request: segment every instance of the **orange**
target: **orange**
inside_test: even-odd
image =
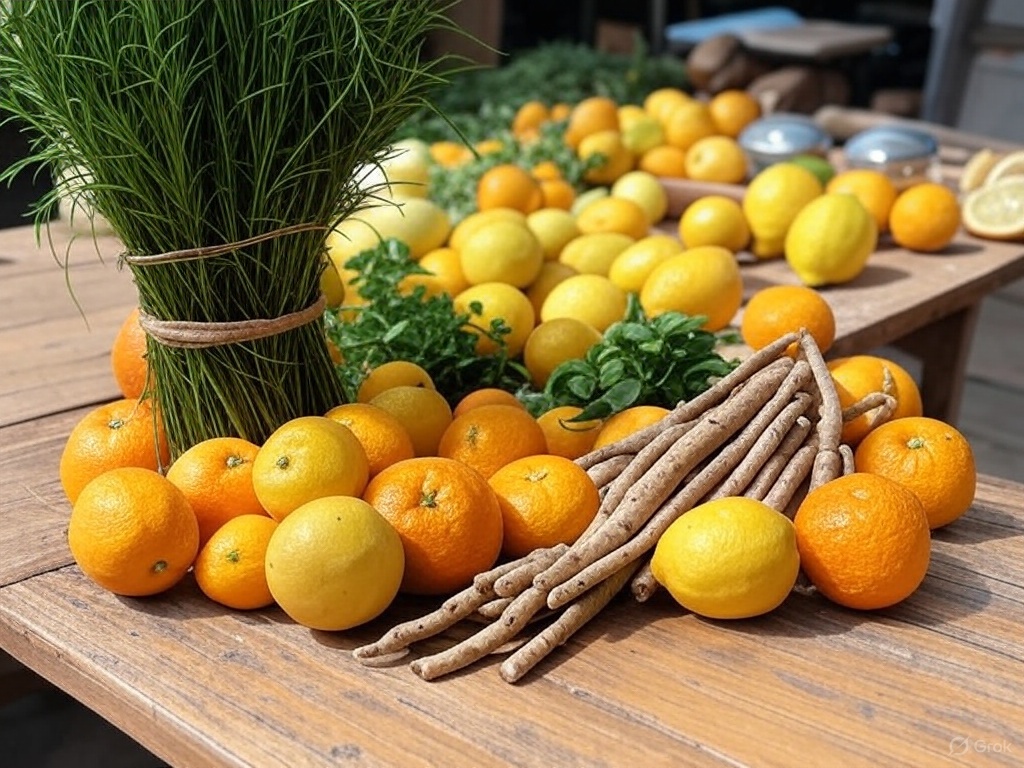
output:
[[[390,522],[401,538],[405,555],[405,570],[400,589],[407,593],[429,595],[449,594],[469,585],[476,575],[492,567],[500,554],[503,536],[502,516],[496,495],[480,474],[462,463],[444,458],[428,457],[408,460],[391,466],[371,481],[362,497]]]
[[[568,118],[572,110],[572,105],[562,102],[558,102],[551,107],[550,116],[551,121],[558,122],[565,120]]]
[[[503,520],[504,537],[502,551],[505,556],[515,558],[524,556],[536,549],[573,543],[593,520],[600,504],[597,488],[584,470],[567,458],[551,455],[536,455],[516,460],[498,470],[488,481],[497,496]]]
[[[886,373],[891,380],[891,395],[897,399],[897,405],[891,419],[923,415],[923,406],[919,389],[914,379],[907,371],[896,363],[881,357],[869,355],[857,355],[852,357],[838,358],[828,362],[828,367],[836,386],[841,406],[845,409],[872,392],[886,391]],[[869,413],[843,424],[842,442],[855,447],[870,430],[873,414]]]
[[[485,139],[474,143],[473,147],[477,153],[481,156],[498,152],[504,149],[505,145],[500,139]]]
[[[838,173],[826,184],[825,193],[845,193],[854,195],[864,206],[875,220],[879,234],[889,229],[889,216],[898,193],[896,186],[883,172],[869,169],[854,169]]]
[[[140,467],[156,471],[169,464],[170,456],[161,420],[154,418],[151,400],[123,399],[97,407],[85,415],[73,428],[65,444],[60,460],[59,474],[62,486],[72,504],[89,481],[108,470],[121,467]]]
[[[252,467],[259,447],[249,441],[235,437],[215,437],[203,441],[191,447],[177,458],[166,473],[166,478],[185,494],[198,521],[201,548],[218,529],[233,518],[242,515],[267,515],[255,493],[252,477]]]
[[[497,388],[481,388],[465,395],[456,405],[452,413],[455,418],[470,410],[485,405],[506,405],[521,408],[525,408],[513,393]]]
[[[608,196],[597,200],[586,207],[577,217],[577,225],[581,233],[586,234],[613,232],[629,236],[635,240],[639,240],[647,236],[650,229],[646,213],[637,203],[624,198]]]
[[[761,113],[760,103],[746,91],[738,89],[729,89],[718,93],[710,100],[708,107],[712,120],[720,134],[734,138],[738,136],[747,125],[760,117]]]
[[[120,467],[103,473],[87,484],[78,495],[71,513],[68,529],[68,544],[76,562],[86,576],[103,588],[116,594],[136,597],[156,594],[171,588],[184,576],[197,554],[199,542],[198,524],[186,497],[179,489],[155,471],[138,467]]]
[[[813,584],[825,597],[845,607],[864,610],[880,609],[896,604],[911,595],[925,578],[930,558],[930,534],[927,518],[921,503],[909,489],[882,476],[857,472],[827,483],[808,493],[796,512],[794,520],[801,566]]]
[[[270,539],[279,523],[265,515],[241,515],[230,520],[215,533],[200,551],[193,568],[196,581],[201,591],[211,600],[236,610],[251,610],[270,606],[274,601],[267,583],[265,556]]]
[[[804,286],[780,286],[767,287],[757,291],[751,298],[744,309],[740,329],[744,342],[754,350],[761,349],[786,334],[804,329],[808,331],[822,352],[827,352],[832,346],[835,336],[835,317],[829,304],[819,292],[812,288]]]
[[[428,251],[417,263],[428,273],[416,273],[407,275],[399,282],[399,290],[404,295],[411,295],[416,287],[422,285],[425,289],[425,295],[429,297],[446,293],[452,297],[469,285],[462,271],[460,257],[457,251],[447,246]]]
[[[443,434],[438,449],[439,456],[456,460],[469,466],[487,478],[503,466],[519,458],[544,453],[546,449],[546,441],[543,432],[531,415],[521,407],[505,405],[484,405],[470,410],[455,418]]]
[[[400,421],[384,409],[368,403],[351,403],[337,406],[326,413],[326,417],[346,426],[359,441],[365,451],[369,464],[369,472],[371,477],[392,464],[414,457],[415,451],[411,437]]]
[[[411,386],[420,387],[432,390],[436,388],[428,372],[420,366],[412,362],[397,360],[384,363],[370,370],[366,377],[360,385],[357,395],[358,402],[367,403],[382,392],[388,389],[398,386]]]
[[[596,438],[601,428],[601,422],[597,420],[578,422],[571,422],[583,409],[577,406],[558,406],[546,412],[537,418],[537,422],[545,436],[548,454],[574,460],[588,453],[593,449]]]
[[[708,106],[695,100],[691,100],[685,104],[679,106],[672,111],[665,125],[666,140],[668,144],[684,151],[688,150],[692,146],[699,140],[717,134],[717,129],[714,123]]]
[[[569,211],[576,198],[576,189],[567,181],[560,178],[554,179],[543,179],[539,180],[544,208],[554,208]]]
[[[564,138],[567,145],[576,150],[584,138],[601,131],[610,130],[616,131],[619,129],[617,104],[611,99],[603,96],[595,96],[584,99],[573,107],[569,115],[569,119]]]
[[[534,165],[530,172],[537,181],[554,180],[563,178],[561,169],[555,161],[545,160]]]
[[[385,391],[372,400],[370,404],[383,409],[395,417],[406,430],[412,440],[415,456],[430,456],[435,455],[442,435],[452,420],[451,409],[444,396],[434,390],[408,386],[400,386]]]
[[[969,509],[974,499],[977,480],[976,466],[972,449],[966,437],[953,426],[935,419],[924,417],[906,417],[882,424],[867,435],[856,448],[855,457],[857,471],[881,475],[910,489],[922,503],[931,529],[935,529],[955,521]]]
[[[648,405],[640,405],[628,408],[612,416],[606,421],[598,434],[593,447],[597,449],[616,442],[640,430],[658,422],[668,414],[669,410],[663,407]]]
[[[649,150],[642,155],[638,162],[638,168],[661,178],[686,178],[686,152],[680,148],[668,145],[662,145]]]
[[[681,105],[686,105],[694,99],[679,88],[663,87],[650,92],[645,97],[643,103],[643,110],[663,123],[667,121],[672,112]]]
[[[685,168],[687,177],[694,180],[729,184],[740,184],[746,179],[748,169],[746,153],[734,139],[724,136],[708,136],[694,142],[686,151]]]
[[[473,153],[464,143],[452,141],[439,141],[429,145],[429,153],[432,159],[439,165],[445,168],[454,168],[467,162],[473,158]]]
[[[956,195],[948,188],[940,184],[928,182],[912,186],[899,194],[892,206],[889,216],[889,227],[893,238],[897,244],[912,251],[931,252],[940,251],[950,243],[960,227],[961,215]]]
[[[141,397],[146,387],[149,370],[147,359],[147,336],[139,323],[139,308],[136,307],[128,314],[115,337],[111,349],[111,364],[114,377],[118,387],[124,397],[134,399]]]
[[[507,163],[495,166],[484,173],[477,182],[476,197],[478,210],[483,211],[499,208],[508,208],[528,214],[542,207],[543,203],[543,195],[539,183],[525,170],[514,164]]]

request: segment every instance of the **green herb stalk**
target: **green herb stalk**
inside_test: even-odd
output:
[[[30,126],[34,136],[33,156],[7,169],[1,178],[9,178],[32,162],[43,161],[57,174],[68,168],[88,169],[76,182],[118,234],[129,254],[151,254],[234,242],[293,224],[310,223],[324,227],[212,258],[149,266],[131,265],[142,310],[161,319],[218,322],[277,317],[307,307],[317,298],[326,229],[361,206],[367,193],[350,181],[359,164],[378,161],[403,121],[426,104],[426,93],[443,80],[419,55],[427,31],[449,25],[435,0],[52,0],[0,4],[0,106]],[[325,347],[322,324],[317,322],[270,338],[202,349],[171,348],[149,340],[149,356],[156,383],[155,392],[175,454],[208,437],[235,434],[259,443],[277,426],[295,416],[323,413],[345,396]],[[37,225],[42,224],[60,192],[59,188],[37,204]]]

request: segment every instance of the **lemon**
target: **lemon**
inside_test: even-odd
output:
[[[417,457],[435,456],[442,435],[452,421],[452,412],[450,406],[442,395],[434,390],[415,386],[398,386],[385,390],[371,400],[370,404],[383,409],[396,418],[409,434]]]
[[[339,495],[360,496],[368,482],[369,463],[361,443],[347,427],[325,417],[309,416],[290,420],[273,432],[258,450],[252,464],[252,479],[256,498],[272,518],[281,521],[306,502],[326,496]]]
[[[789,229],[785,239],[785,255],[788,263],[804,284],[813,287],[847,282],[857,277],[863,270],[877,243],[877,226],[873,217],[855,195],[843,193],[828,193],[812,201],[800,211]]]
[[[368,164],[357,170],[355,176],[361,189],[371,194],[395,199],[413,197],[426,198],[429,190],[429,176],[430,154],[428,145],[420,140],[411,138],[399,141],[392,145],[379,164]]]
[[[554,286],[544,302],[540,318],[544,322],[561,317],[570,317],[581,321],[593,327],[601,333],[624,317],[627,305],[626,293],[605,276],[589,274],[572,276]]]
[[[986,176],[985,181],[986,186],[1006,177],[1020,175],[1024,175],[1024,150],[1018,150],[1009,153],[998,159]]]
[[[397,532],[386,519],[364,500],[347,496],[331,496],[309,502],[298,508],[276,528],[270,538],[265,557],[267,584],[274,599],[291,619],[300,624],[317,630],[334,631],[352,628],[377,617],[391,604],[399,589],[405,566],[403,545]]]
[[[1006,176],[997,182],[975,190],[966,195],[962,202],[963,225],[967,231],[979,237],[1003,240],[1024,239],[1024,175]]]
[[[813,173],[799,165],[784,162],[772,165],[757,174],[748,185],[741,205],[754,239],[752,251],[758,258],[772,258],[783,255],[786,233],[799,211],[808,203],[823,193],[822,185]]]
[[[350,217],[341,221],[327,235],[325,242],[328,256],[344,280],[345,276],[345,265],[349,259],[365,250],[374,248],[380,243],[380,235],[361,219]]]
[[[434,202],[422,198],[408,197],[374,206],[361,211],[349,218],[358,223],[346,224],[347,218],[340,226],[340,234],[349,236],[351,247],[356,248],[355,253],[377,245],[381,239],[394,238],[403,242],[409,247],[412,258],[418,259],[428,252],[443,245],[447,240],[452,227],[447,213]],[[332,239],[328,247],[335,247]],[[330,256],[337,261],[333,251]]]
[[[625,132],[639,121],[649,117],[643,107],[637,104],[621,104],[617,110],[619,131]]]
[[[394,360],[380,365],[370,370],[360,385],[357,395],[357,401],[361,403],[367,403],[383,391],[398,386],[407,386],[424,387],[430,389],[436,389],[432,379],[427,371],[417,364],[408,361]]]
[[[511,208],[494,208],[484,211],[479,211],[469,215],[458,223],[453,229],[449,238],[448,245],[457,251],[461,249],[468,238],[482,226],[497,221],[509,221],[526,225],[526,215],[519,211]]]
[[[535,316],[539,318],[543,304],[549,293],[557,284],[574,275],[579,273],[570,266],[559,261],[545,262],[538,277],[526,290],[526,295],[534,308]]]
[[[502,319],[512,331],[503,338],[509,355],[514,357],[521,352],[529,335],[534,327],[536,318],[532,303],[522,291],[506,283],[490,282],[470,287],[456,296],[453,301],[457,312],[471,315],[470,323],[474,326],[486,329],[490,327],[493,320]],[[497,350],[497,346],[486,336],[479,334],[476,350],[478,354],[491,354]],[[480,314],[473,312],[472,305],[480,304]]]
[[[618,130],[602,130],[584,137],[578,146],[577,155],[582,161],[599,154],[603,159],[600,165],[586,172],[584,179],[592,184],[611,184],[635,166],[635,156],[623,145],[622,136]]]
[[[465,279],[472,285],[495,282],[499,282],[518,287],[526,287],[537,278],[544,260],[544,255],[540,241],[527,226],[509,221],[496,221],[482,225],[466,239],[459,250],[460,262]]]
[[[800,565],[794,526],[788,518],[759,501],[740,497],[729,497],[705,503],[683,514],[667,529],[658,542],[651,563],[653,574],[680,605],[698,615],[715,619],[742,619],[765,614],[776,608],[785,600],[795,583]]]
[[[584,322],[573,318],[563,317],[543,322],[534,329],[527,340],[524,351],[524,362],[537,388],[543,388],[554,369],[564,361],[572,359],[582,359],[593,345],[600,341],[602,336],[596,329]]]
[[[615,258],[636,241],[626,234],[614,232],[601,232],[579,236],[568,243],[562,251],[558,261],[571,267],[579,274],[597,274],[607,276]]]
[[[612,197],[618,197],[630,200],[640,206],[647,216],[648,224],[653,226],[665,217],[668,207],[667,193],[658,178],[652,174],[641,170],[627,172],[613,183],[610,193]]]
[[[668,235],[651,235],[635,242],[617,255],[608,272],[609,279],[621,289],[628,292],[639,293],[644,283],[656,266],[663,261],[682,252],[683,248],[679,240]]]
[[[543,208],[528,215],[526,219],[526,224],[540,243],[545,259],[549,261],[557,260],[564,246],[580,234],[575,217],[568,211],[557,208]]]
[[[665,134],[663,125],[653,116],[646,115],[637,119],[626,127],[622,127],[622,143],[631,152],[638,157],[650,150],[665,143]]]
[[[578,217],[583,210],[591,204],[599,200],[609,196],[610,192],[609,188],[604,186],[598,186],[590,189],[577,196],[573,202],[570,209],[571,214]]]
[[[967,193],[984,186],[987,177],[990,172],[1004,155],[989,148],[984,148],[974,153],[964,165],[958,183],[960,193]]]
[[[743,289],[741,274],[734,256],[729,250],[716,246],[703,246],[685,251],[658,264],[646,280],[640,293],[640,303],[648,317],[655,317],[668,311],[675,311],[692,316],[702,315],[708,318],[703,327],[710,331],[720,330],[728,325],[740,307]]]
[[[684,245],[688,248],[710,245],[721,246],[735,253],[744,249],[750,241],[750,229],[740,204],[728,197],[720,195],[709,195],[695,201],[687,207],[680,219],[678,227],[679,235]]]
[[[328,260],[325,265],[320,277],[320,289],[324,296],[328,307],[333,308],[339,307],[344,303],[345,297],[345,284],[339,271],[333,262]]]

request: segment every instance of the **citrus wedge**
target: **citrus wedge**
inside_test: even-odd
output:
[[[967,193],[984,186],[987,176],[997,163],[1002,159],[1003,155],[989,148],[984,148],[974,153],[964,166],[959,181],[959,189],[961,193]]]
[[[985,181],[985,186],[990,185],[1006,177],[1014,175],[1024,175],[1024,150],[1019,150],[1008,153],[996,162],[986,176]]]
[[[976,236],[988,239],[1007,240],[1024,239],[1024,173],[1007,176],[996,182],[970,192],[964,198],[962,204],[963,225],[967,231]]]

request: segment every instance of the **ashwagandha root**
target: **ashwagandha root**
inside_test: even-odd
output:
[[[591,467],[586,470],[587,474],[598,488],[608,484],[617,478],[634,457],[630,454],[621,454],[607,459]]]
[[[551,565],[569,549],[568,545],[560,544],[550,548],[534,550],[523,563],[513,570],[509,571],[496,580],[493,587],[496,597],[513,597],[519,594],[532,583],[535,577]]]
[[[763,501],[778,477],[804,442],[812,428],[812,421],[805,416],[799,416],[796,421],[773,454],[769,457],[743,492],[744,496]]]
[[[843,476],[853,474],[856,470],[854,452],[852,448],[846,444],[842,444],[838,447],[842,462],[842,472]]]
[[[766,367],[749,380],[723,403],[709,411],[661,457],[651,467],[633,487],[618,507],[594,533],[574,546],[534,580],[534,586],[545,591],[560,584],[624,543],[655,513],[677,485],[696,464],[712,453],[753,417],[775,393],[793,366]]]
[[[803,482],[811,472],[815,459],[819,452],[816,435],[811,434],[806,442],[796,452],[780,474],[763,500],[766,505],[780,512],[784,512],[787,506]]]
[[[748,357],[729,373],[695,398],[679,404],[661,420],[617,442],[587,454],[575,461],[585,469],[610,457],[624,453],[636,454],[669,426],[693,421],[710,409],[724,400],[737,388],[769,365],[792,364],[792,359],[780,357],[788,347],[800,338],[795,332],[782,337]]]
[[[418,659],[410,663],[411,670],[424,680],[431,680],[467,666],[484,657],[516,636],[545,604],[545,592],[529,587],[514,599],[498,619],[459,643],[439,653]]]
[[[605,607],[623,587],[636,570],[638,564],[631,564],[611,576],[565,609],[559,617],[502,663],[499,671],[502,678],[507,682],[512,683],[517,681],[552,651],[563,644],[576,632]]]
[[[651,598],[658,589],[659,585],[653,573],[651,566],[651,559],[648,559],[639,569],[632,580],[631,585],[631,591],[637,602],[645,602]]]
[[[512,601],[514,597],[499,597],[483,604],[477,610],[477,615],[487,620],[493,620],[498,619]]]
[[[878,409],[892,413],[898,403],[894,397],[883,392],[873,392],[868,394],[842,411],[842,419],[844,423],[849,422],[865,414]],[[877,423],[887,420],[888,416],[882,419],[874,418]]]
[[[819,348],[810,334],[801,331],[800,344],[801,350],[810,366],[821,398],[820,417],[817,424],[818,444],[818,452],[812,468],[810,486],[812,490],[829,481],[837,478],[842,471],[841,459],[838,452],[842,430],[842,410],[834,382]]]

